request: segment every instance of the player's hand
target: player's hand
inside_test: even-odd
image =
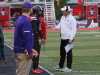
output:
[[[30,54],[26,56],[31,59],[33,58],[36,58],[37,56],[37,55],[33,53],[34,54]]]
[[[33,54],[31,54],[27,55],[28,58],[32,59],[33,58]]]
[[[69,40],[69,44],[73,43],[72,42],[72,40]]]
[[[34,58],[38,57],[36,53],[35,55],[33,52],[33,58]]]
[[[45,44],[46,42],[46,40],[44,39],[42,39],[42,44]]]
[[[44,39],[42,39],[42,44],[44,44]]]
[[[55,29],[55,28],[54,24],[52,28],[51,26],[51,29]]]
[[[3,63],[6,64],[8,63],[7,60],[3,60]]]
[[[46,40],[44,38],[44,44],[46,44]]]
[[[37,40],[39,41],[39,45],[43,44],[42,43],[42,40],[41,39]]]

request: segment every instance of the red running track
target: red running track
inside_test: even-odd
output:
[[[100,30],[100,27],[96,28],[77,28],[77,30]],[[45,29],[48,31],[60,31],[60,29],[56,30],[50,29]],[[3,30],[3,32],[14,32],[14,30]]]

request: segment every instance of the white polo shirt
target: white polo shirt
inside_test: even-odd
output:
[[[76,28],[76,19],[70,14],[67,16],[62,16],[60,22],[56,27],[55,25],[55,29],[61,29],[61,39],[65,40],[68,39],[73,40],[76,33],[77,28],[76,30],[77,26]]]

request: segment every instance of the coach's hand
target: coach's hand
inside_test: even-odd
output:
[[[72,40],[69,40],[69,44],[73,43],[72,42]]]
[[[37,40],[39,41],[39,45],[43,44],[42,43],[42,40],[41,39]]]
[[[55,28],[54,24],[52,28],[51,26],[51,29],[55,29]]]

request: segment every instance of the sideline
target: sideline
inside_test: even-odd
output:
[[[38,66],[49,74],[52,75],[54,75],[46,69],[45,69],[41,66],[40,65]],[[12,50],[14,49],[12,48],[6,44],[4,42],[4,44]]]

